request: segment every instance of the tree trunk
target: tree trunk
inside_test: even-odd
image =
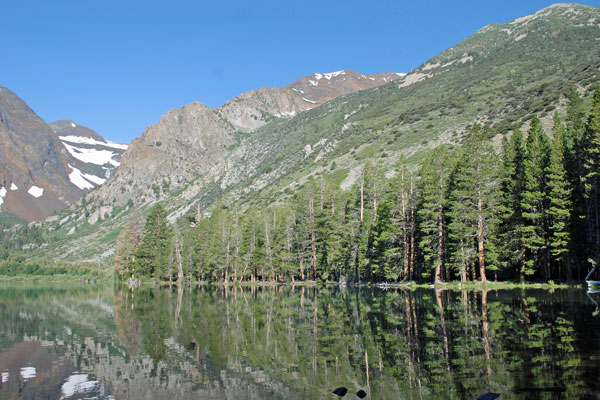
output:
[[[441,214],[441,209],[440,211],[440,215],[438,218],[438,242],[437,257],[435,267],[434,279],[434,283],[437,284],[442,282],[441,277],[441,272],[443,253],[444,234],[443,231],[443,220]]]
[[[487,281],[485,270],[485,265],[484,242],[484,221],[482,212],[483,210],[483,203],[481,197],[478,200],[478,209],[479,213],[478,218],[478,231],[477,235],[478,239],[479,266],[481,282],[483,283]]]
[[[360,195],[360,218],[361,224],[362,224],[364,217],[364,172],[363,170],[362,180],[361,178]]]
[[[312,257],[313,275],[313,279],[316,280],[317,278],[317,265],[316,242],[316,230],[314,218],[314,196],[309,197],[309,209],[311,229],[311,245]]]

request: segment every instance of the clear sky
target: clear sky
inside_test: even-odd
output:
[[[538,0],[455,0],[410,1],[398,0],[343,1],[311,0],[296,1],[274,0],[235,1],[225,0],[196,1],[110,0],[17,0],[1,2],[0,11],[0,84],[14,91],[48,122],[60,119],[71,119],[96,131],[109,140],[128,142],[142,134],[146,126],[153,124],[168,110],[197,100],[213,108],[246,91],[262,87],[283,86],[311,73],[349,69],[364,73],[389,72],[407,72],[488,24],[507,21],[538,11],[554,2]],[[586,0],[584,4],[600,6],[600,0]]]

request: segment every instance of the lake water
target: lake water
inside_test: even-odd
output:
[[[600,294],[587,294],[585,289],[547,290],[460,291],[425,289],[410,291],[399,290],[279,287],[187,289],[183,291],[160,289],[131,290],[89,286],[0,283],[0,399],[334,399],[333,389],[342,386],[349,388],[345,398],[357,399],[356,390],[364,390],[370,399],[472,399],[489,392],[500,393],[499,399],[600,398],[600,314],[597,304]]]

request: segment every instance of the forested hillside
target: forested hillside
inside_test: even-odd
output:
[[[286,204],[243,209],[238,205],[219,202],[208,217],[199,209],[193,221],[194,228],[180,232],[169,226],[163,205],[154,206],[143,228],[139,219],[121,233],[116,261],[118,273],[128,277],[133,274],[174,282],[181,279],[218,281],[259,280],[267,281],[342,280],[389,282],[409,281],[492,280],[501,279],[548,281],[582,279],[588,268],[587,257],[597,257],[600,246],[598,167],[600,152],[600,89],[596,89],[589,112],[576,92],[570,92],[567,114],[564,121],[555,112],[552,132],[545,132],[535,113],[526,132],[517,130],[503,141],[501,154],[497,154],[490,141],[488,127],[474,126],[460,147],[441,146],[429,154],[418,171],[411,171],[402,161],[396,165],[393,177],[387,178],[376,162],[370,162],[350,190],[343,191],[326,177],[308,181]]]
[[[393,82],[338,98],[290,117],[270,119],[251,133],[235,132],[230,141],[206,150],[220,154],[211,167],[172,188],[167,178],[136,189],[137,196],[128,195],[136,177],[144,175],[149,164],[128,165],[136,174],[119,173],[121,185],[107,182],[112,190],[93,190],[85,200],[39,225],[46,232],[40,242],[30,247],[32,258],[111,263],[115,252],[120,272],[126,273],[137,264],[136,271],[162,279],[247,280],[308,280],[431,281],[499,279],[564,280],[578,279],[588,269],[587,258],[596,254],[595,185],[592,94],[598,86],[600,62],[600,11],[595,7],[562,3],[507,23],[489,25]],[[190,130],[170,130],[170,140],[186,144]],[[167,229],[161,244],[150,242],[152,225]],[[179,160],[170,169],[187,168],[186,160]],[[140,147],[149,154],[162,142]]]

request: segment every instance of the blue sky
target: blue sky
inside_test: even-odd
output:
[[[407,72],[488,24],[507,21],[532,13],[553,3],[549,1],[528,0],[410,1],[270,1],[200,1],[104,0],[42,1],[21,0],[3,2],[0,20],[0,83],[16,93],[45,120],[72,119],[95,130],[107,139],[126,142],[142,134],[146,126],[153,124],[169,109],[197,101],[215,107],[246,91],[262,87],[283,86],[311,73],[349,69],[364,73],[389,72]],[[600,6],[600,0],[582,2],[589,5]]]

